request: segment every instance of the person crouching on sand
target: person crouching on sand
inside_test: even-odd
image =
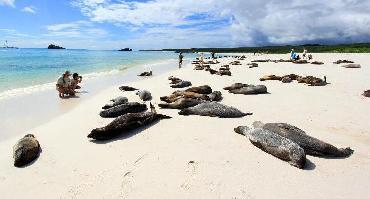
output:
[[[59,97],[64,99],[65,95],[74,96],[75,94],[75,93],[71,88],[71,82],[70,78],[71,74],[69,71],[66,71],[57,81],[56,88],[59,92]]]
[[[78,84],[82,82],[82,76],[78,76],[80,75],[78,73],[74,73],[72,76],[71,85],[71,87],[73,90],[78,89],[82,88],[78,85]]]

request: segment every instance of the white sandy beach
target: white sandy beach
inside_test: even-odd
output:
[[[24,133],[34,133],[41,145],[42,152],[39,158],[29,166],[22,168],[13,167],[12,147],[21,136],[14,137],[0,143],[0,188],[1,198],[168,198],[370,198],[370,125],[369,121],[370,99],[361,95],[364,90],[370,89],[370,54],[313,54],[314,60],[323,61],[324,65],[301,65],[289,63],[259,63],[259,68],[249,68],[245,65],[254,59],[287,59],[289,55],[270,55],[254,56],[246,53],[247,59],[242,62],[243,66],[231,66],[232,77],[211,75],[205,71],[196,71],[190,66],[161,75],[150,77],[127,85],[151,91],[155,105],[159,103],[159,97],[172,93],[175,89],[170,88],[167,77],[173,75],[192,82],[193,86],[210,85],[213,90],[221,91],[224,98],[221,103],[238,108],[244,112],[252,112],[254,115],[235,119],[225,119],[195,116],[181,116],[177,114],[178,110],[156,109],[161,113],[173,116],[168,120],[163,120],[139,133],[103,143],[93,143],[86,137],[92,129],[108,124],[113,119],[103,119],[98,114],[102,106],[110,99],[119,96],[126,96],[132,101],[140,101],[133,92],[121,92],[117,85],[106,89],[66,113]],[[235,133],[233,129],[240,125],[248,125],[259,120],[265,122],[286,122],[305,130],[308,134],[339,147],[351,147],[354,151],[353,155],[344,159],[330,159],[307,156],[308,162],[305,169],[301,170],[262,151],[251,144],[247,138]],[[292,74],[317,76],[321,78],[325,75],[330,84],[322,87],[312,87],[294,82],[286,84],[276,81],[259,82],[259,78],[268,74],[284,75]],[[221,88],[237,82],[266,85],[270,94],[246,96],[231,94]],[[331,63],[339,59],[348,59],[362,65],[361,69],[347,69]],[[223,65],[235,60],[234,58],[219,59],[221,63],[212,67]],[[13,125],[22,125],[15,121]]]

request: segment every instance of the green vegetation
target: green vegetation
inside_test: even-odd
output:
[[[370,43],[357,43],[355,44],[350,44],[328,45],[311,44],[301,45],[297,45],[275,46],[253,47],[226,48],[202,48],[180,49],[163,49],[160,51],[169,51],[189,53],[200,52],[204,52],[227,53],[251,53],[258,52],[263,53],[280,54],[289,53],[291,49],[295,49],[296,52],[302,52],[305,47],[309,53],[370,53]]]

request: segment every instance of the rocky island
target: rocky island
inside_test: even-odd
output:
[[[64,48],[63,47],[52,44],[51,43],[48,47],[48,49],[66,49]]]
[[[132,49],[128,48],[123,48],[119,50],[117,51],[132,51]]]

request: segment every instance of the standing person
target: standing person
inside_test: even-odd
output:
[[[212,59],[215,59],[215,52],[211,52],[211,55]]]
[[[306,59],[307,51],[307,49],[304,49],[303,52],[302,58],[305,59]]]
[[[180,52],[179,57],[179,68],[183,67],[182,66],[184,56],[183,56],[182,52]]]
[[[204,52],[200,53],[200,57],[199,60],[202,67],[204,64],[204,53],[202,53]]]
[[[71,74],[70,71],[66,71],[57,81],[56,88],[59,92],[59,97],[64,99],[65,95],[71,95],[71,96],[75,95],[75,93],[71,88],[71,82],[70,78]]]

